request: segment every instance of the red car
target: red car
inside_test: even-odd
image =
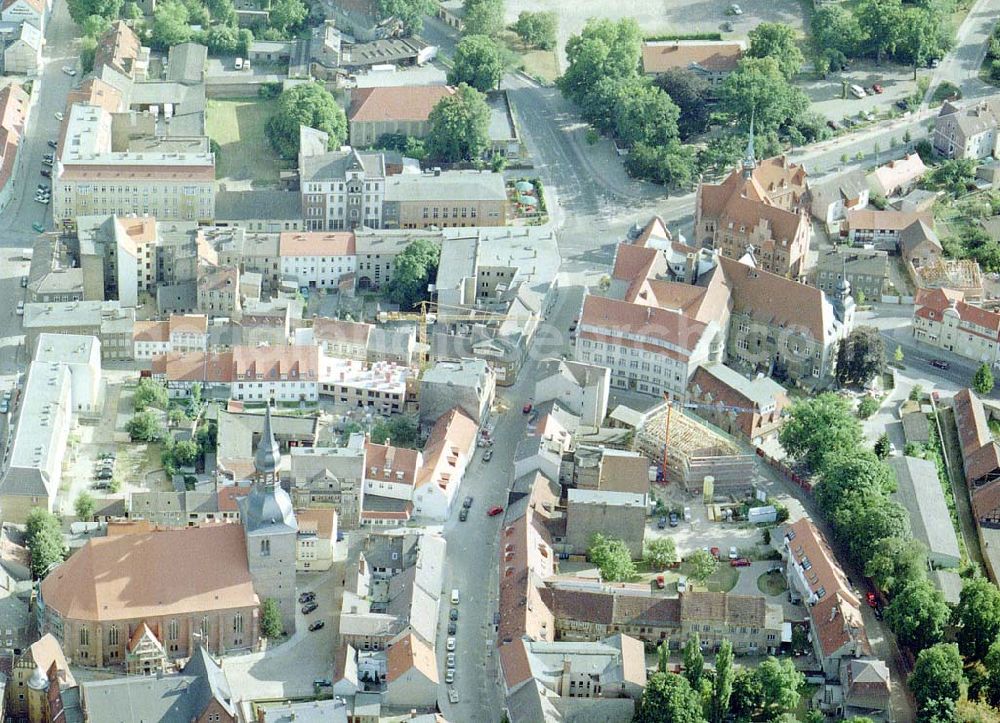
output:
[[[502,513],[504,508],[500,506],[494,506],[489,508],[487,512],[488,516],[494,516],[498,515]]]
[[[881,94],[884,92],[884,88],[879,84],[874,84],[871,88],[873,92],[877,94]]]
[[[717,561],[720,557],[720,549],[717,547],[712,547],[710,551],[711,554]]]
[[[532,403],[527,403],[523,406],[522,411],[523,414],[528,414],[532,411],[533,407]]]
[[[665,589],[665,578],[663,574],[661,574],[656,576],[656,585],[658,589]]]
[[[751,565],[751,561],[747,558],[737,558],[730,561],[731,567],[747,567]]]
[[[877,602],[876,597],[874,592],[866,592],[866,601],[869,606],[873,608],[877,607]]]

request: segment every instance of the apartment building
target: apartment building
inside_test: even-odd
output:
[[[950,289],[918,289],[912,321],[913,336],[918,341],[991,366],[1000,364],[1000,314],[965,302],[963,292]]]
[[[122,307],[118,301],[70,301],[72,302],[26,303],[22,323],[26,336],[26,349],[36,349],[39,337],[43,333],[62,334],[72,334],[97,337],[101,344],[101,359],[127,360],[133,357],[133,331],[135,320],[134,309]]]
[[[77,216],[86,215],[152,216],[160,220],[184,220],[208,223],[214,218],[215,162],[207,137],[172,137],[142,145],[132,144],[117,148],[112,145],[114,116],[104,108],[76,103],[69,109],[58,161],[53,172],[53,218],[57,225],[73,225]]]
[[[320,353],[317,347],[286,346],[282,347],[236,347],[233,351],[233,379],[232,398],[245,401],[268,400],[272,399],[281,402],[318,400],[320,371]]]
[[[882,249],[838,247],[819,250],[813,274],[813,284],[830,296],[835,294],[841,279],[846,278],[856,298],[861,299],[860,294],[870,301],[879,301],[889,290],[890,281],[888,252]]]
[[[223,267],[199,266],[197,282],[197,308],[201,313],[210,316],[238,317],[242,307],[242,295],[240,291],[240,270],[235,267]]]
[[[366,443],[362,434],[353,435],[346,446],[340,447],[297,447],[290,450],[290,475],[293,500],[298,507],[331,507],[337,511],[338,523],[342,529],[356,529],[360,526],[366,475]]]
[[[407,381],[413,373],[410,368],[383,361],[369,364],[358,360],[324,356],[319,393],[344,409],[356,410],[361,409],[382,415],[398,414],[405,410]]]
[[[385,228],[437,228],[487,226],[505,226],[507,219],[507,195],[503,174],[475,171],[436,171],[420,174],[402,174],[388,178],[385,182],[383,221]]]
[[[696,194],[694,233],[695,245],[718,250],[727,257],[740,258],[751,248],[761,269],[781,276],[798,280],[804,277],[806,260],[811,242],[812,229],[808,213],[806,172],[801,165],[792,163],[783,155],[758,162],[754,159],[751,139],[746,158],[721,184],[699,184]]]
[[[362,153],[349,147],[335,151],[326,151],[326,143],[305,143],[301,147],[299,165],[302,211],[305,229],[309,231],[331,231],[352,230],[359,227],[381,228],[385,195],[386,171],[384,154],[378,153]]]
[[[454,408],[439,419],[434,426],[423,451],[423,463],[414,485],[413,501],[414,515],[440,521],[447,520],[458,496],[461,482],[474,454],[478,429],[477,424],[460,409]]]
[[[327,232],[285,232],[280,235],[279,245],[280,269],[283,279],[293,279],[299,287],[337,290],[348,279],[353,289],[353,277],[357,264],[354,233],[348,232],[331,233]]]
[[[942,106],[935,120],[932,140],[935,151],[949,158],[970,159],[982,159],[997,155],[999,138],[997,130],[1000,125],[1000,97],[992,96],[984,99],[963,104],[946,101]]]
[[[19,85],[12,83],[0,90],[0,163],[0,212],[7,207],[13,196],[16,176],[20,169],[18,161],[20,157],[21,143],[28,114],[30,97]]]
[[[208,337],[208,318],[204,315],[171,315],[167,320],[157,321],[139,321],[135,323],[133,334],[135,359],[149,360],[157,355],[172,352],[186,352],[207,351]]]

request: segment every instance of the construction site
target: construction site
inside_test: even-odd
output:
[[[663,482],[677,482],[690,492],[707,496],[743,496],[751,490],[756,474],[757,457],[743,448],[732,438],[677,405],[664,403],[646,413],[644,422],[635,434],[635,449],[660,463]],[[705,490],[706,478],[710,478],[709,489]],[[666,465],[663,464],[666,449]]]

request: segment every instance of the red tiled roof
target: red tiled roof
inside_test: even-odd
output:
[[[353,232],[282,232],[279,241],[279,256],[353,256],[355,252],[355,236]]]
[[[410,121],[426,121],[434,107],[442,98],[453,95],[456,90],[450,86],[431,85],[421,86],[380,87],[356,89],[351,92],[351,103],[348,115],[349,122]]]
[[[735,42],[707,41],[703,42],[691,41],[682,42],[676,41],[643,42],[642,49],[642,65],[645,73],[661,73],[673,69],[687,69],[695,64],[710,71],[721,72],[730,72],[736,69],[743,52],[742,46]]]

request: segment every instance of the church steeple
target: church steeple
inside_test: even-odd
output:
[[[254,466],[259,480],[273,483],[277,476],[277,471],[281,461],[280,448],[273,435],[270,402],[266,409],[263,431],[254,456]]]
[[[752,113],[750,123],[748,141],[742,165],[743,169],[743,175],[745,179],[750,179],[756,166],[756,161],[754,145],[754,118]]]

